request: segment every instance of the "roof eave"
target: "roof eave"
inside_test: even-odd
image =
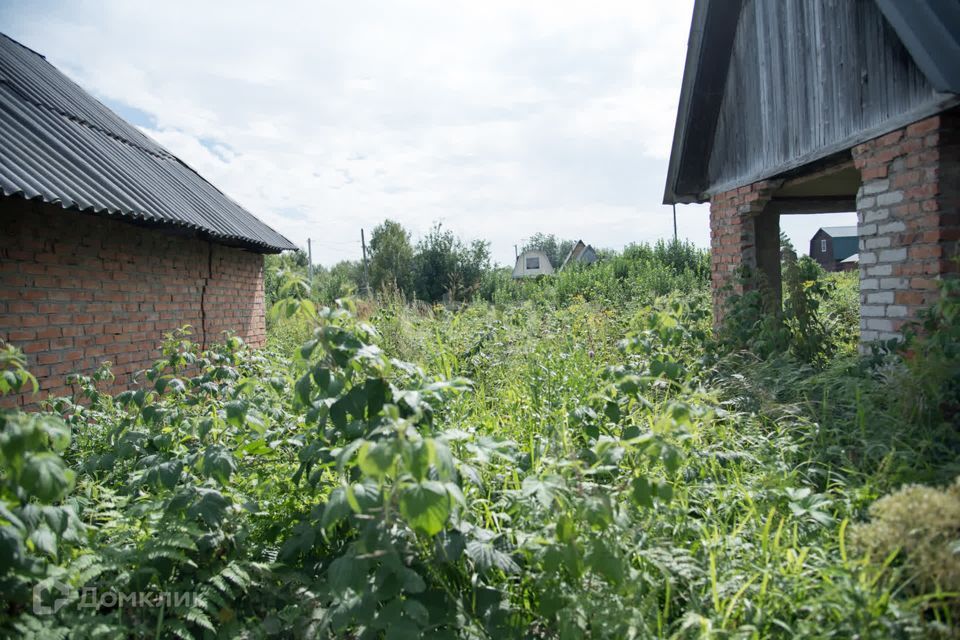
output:
[[[663,204],[679,204],[702,202],[706,199],[703,186],[681,185],[687,159],[693,157],[700,163],[708,160],[730,59],[730,52],[743,4],[743,0],[695,0],[675,128],[664,193]],[[715,54],[705,58],[708,49]],[[699,90],[700,94],[694,101],[694,93]],[[705,87],[698,86],[704,82],[709,84]],[[706,172],[693,170],[693,174]],[[697,150],[690,146],[697,145]]]
[[[119,221],[143,227],[193,233],[198,237],[216,244],[263,254],[277,254],[289,250],[295,250],[299,248],[281,234],[274,232],[286,244],[280,245],[267,243],[240,236],[225,236],[201,227],[185,223],[159,219],[147,215],[110,208],[82,207],[74,203],[69,204],[57,199],[49,199],[41,195],[29,197],[22,190],[8,193],[0,188],[0,200],[18,198],[28,202],[35,202],[57,207],[65,211],[71,211]]]
[[[679,203],[675,188],[681,154],[681,150],[691,105],[692,86],[695,80],[702,43],[702,36],[706,20],[707,11],[710,0],[696,0],[692,17],[680,94],[665,187],[663,204],[672,204]]]

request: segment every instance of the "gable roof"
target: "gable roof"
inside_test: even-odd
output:
[[[273,253],[297,247],[221,192],[174,155],[112,112],[35,52],[0,33],[0,190],[3,196],[20,196],[29,200],[36,199],[78,211],[86,211],[154,224],[192,229],[218,243],[247,248],[259,252]]]
[[[596,253],[591,245],[587,245],[580,239],[570,250],[561,264],[560,269],[565,268],[570,261],[574,260],[584,262],[590,265],[598,260]]]
[[[676,122],[663,200],[664,204],[701,202],[700,191],[695,183],[695,177],[705,175],[712,151],[719,112],[723,98],[739,19],[747,0],[695,0]],[[950,0],[872,0],[892,27],[917,66],[935,89],[946,94],[960,94],[960,66],[956,62],[960,57],[960,3]]]
[[[833,238],[850,237],[854,237],[858,236],[858,229],[856,225],[852,225],[848,226],[838,226],[822,227],[819,229]]]
[[[512,271],[512,277],[517,278],[538,275],[548,275],[554,273],[554,268],[546,252],[540,249],[527,249],[519,254],[516,259],[515,265]],[[526,261],[531,258],[538,258],[537,268],[528,269],[526,265]]]

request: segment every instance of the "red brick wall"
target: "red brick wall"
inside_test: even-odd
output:
[[[39,380],[41,393],[0,400],[5,405],[34,403],[50,395],[64,395],[71,392],[64,379],[71,372],[92,372],[104,361],[111,361],[116,379],[114,391],[128,387],[133,372],[148,367],[158,356],[162,334],[187,324],[192,325],[196,342],[209,344],[220,340],[222,330],[231,330],[252,345],[261,346],[265,341],[263,255],[213,244],[190,235],[145,228],[121,221],[67,211],[54,205],[26,202],[18,198],[0,198],[0,337],[26,352],[30,370]]]
[[[852,156],[863,181],[857,197],[861,302],[861,338],[862,342],[898,337],[906,324],[918,318],[920,311],[936,301],[939,279],[957,274],[956,256],[960,255],[960,109],[954,109],[917,122],[852,148]],[[775,239],[760,236],[757,221],[769,213],[764,210],[780,183],[776,180],[766,180],[714,195],[711,200],[712,273],[715,321],[721,321],[727,286],[735,293],[743,293],[738,278],[742,267],[752,270],[764,267],[762,244],[773,250]]]
[[[858,219],[860,239],[861,299],[861,337],[866,341],[896,337],[906,323],[917,318],[920,311],[937,298],[937,280],[958,270],[952,259],[957,255],[960,236],[960,111],[955,109],[920,121],[854,147],[853,156],[863,182],[858,198]]]
[[[711,199],[710,217],[711,235],[711,261],[714,319],[716,324],[722,320],[727,290],[739,294],[744,293],[739,278],[742,268],[756,269],[758,261],[755,218],[762,213],[772,194],[780,185],[780,181],[766,180],[714,195]]]

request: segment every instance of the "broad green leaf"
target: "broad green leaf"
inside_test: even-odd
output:
[[[662,481],[657,484],[657,497],[665,503],[669,503],[673,497],[673,486],[668,482]]]
[[[401,491],[399,505],[401,513],[409,525],[416,530],[431,536],[442,530],[450,515],[451,509],[451,499],[443,485],[435,481],[426,481],[406,487]]]
[[[224,404],[224,407],[227,419],[227,422],[238,428],[243,426],[246,419],[248,408],[247,402],[242,400],[233,400]]]
[[[310,523],[302,522],[294,527],[292,535],[284,541],[278,553],[278,559],[282,561],[290,562],[308,551],[313,547],[316,536],[316,531]]]
[[[305,374],[299,378],[295,385],[295,393],[300,402],[304,404],[309,404],[312,387],[312,383],[309,374]]]
[[[183,464],[179,459],[158,464],[149,469],[144,477],[145,482],[157,487],[162,486],[171,489],[175,488],[183,469]]]
[[[7,526],[0,526],[0,575],[4,575],[22,563],[25,557],[22,539],[18,533],[13,527]]]
[[[631,483],[631,497],[634,503],[642,507],[649,508],[653,508],[653,488],[647,478],[643,476],[639,476],[634,478]]]
[[[407,616],[408,616],[418,624],[422,626],[427,626],[429,622],[429,613],[426,607],[418,601],[413,599],[408,598],[403,601],[403,609]]]
[[[74,473],[67,468],[60,457],[53,453],[45,452],[29,455],[26,459],[20,480],[22,485],[27,492],[42,502],[55,502],[68,492],[73,486]]]
[[[426,478],[432,461],[434,456],[434,449],[432,440],[426,439],[411,444],[408,446],[406,458],[407,458],[409,471],[417,481],[421,481]]]
[[[230,500],[217,491],[209,489],[196,489],[200,497],[190,508],[187,513],[191,517],[200,517],[209,527],[219,527],[226,513],[227,508],[231,505]]]
[[[421,638],[421,632],[419,627],[411,620],[406,618],[402,618],[397,623],[390,626],[386,631],[385,640],[413,640]]]
[[[299,351],[301,358],[308,361],[314,351],[320,342],[316,339],[312,339],[302,345]]]
[[[493,541],[471,540],[466,544],[466,553],[476,564],[478,568],[481,572],[486,572],[495,568],[507,573],[516,573],[520,569],[510,555],[496,548]]]
[[[376,443],[366,442],[360,448],[358,454],[358,464],[363,473],[374,478],[380,479],[387,475],[393,467],[397,454],[397,449],[393,441],[381,441]]]
[[[404,568],[402,574],[402,588],[406,593],[415,594],[422,593],[426,588],[426,584],[422,576],[412,569]]]
[[[553,475],[549,475],[541,478],[534,476],[527,476],[522,483],[522,492],[525,497],[533,497],[543,508],[548,509],[552,507],[554,502],[559,496],[564,488],[564,480],[559,476]]]
[[[54,532],[46,526],[41,526],[33,531],[28,539],[38,551],[51,557],[55,558],[57,554],[57,541]]]
[[[328,569],[327,576],[330,586],[336,593],[341,593],[349,589],[359,590],[366,574],[364,563],[355,557],[349,556],[344,556],[334,560],[330,565]]]
[[[332,491],[324,507],[323,514],[321,518],[321,527],[327,529],[336,524],[351,512],[351,507],[348,502],[346,488],[342,487],[338,487]]]
[[[231,476],[237,469],[236,464],[230,451],[219,445],[212,445],[207,447],[203,459],[203,471],[206,476],[216,479],[223,485],[227,484]]]
[[[587,557],[587,562],[591,568],[610,582],[615,585],[619,585],[622,581],[624,576],[624,570],[623,563],[615,553],[614,554],[603,539],[595,540]]]

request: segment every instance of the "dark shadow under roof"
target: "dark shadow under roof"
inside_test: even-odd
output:
[[[58,204],[63,208],[104,214],[154,224],[191,229],[219,243],[271,254],[298,247],[236,203],[160,145],[112,112],[35,52],[0,33],[0,191],[5,195]]]

